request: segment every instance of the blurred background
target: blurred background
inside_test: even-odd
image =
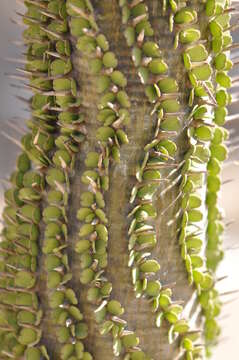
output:
[[[17,7],[14,0],[1,0],[0,11],[0,125],[0,178],[4,179],[12,172],[15,167],[16,156],[19,150],[17,146],[6,138],[2,133],[6,133],[11,135],[15,138],[19,138],[24,128],[24,123],[23,119],[27,119],[29,115],[27,110],[27,106],[17,96],[28,97],[29,93],[19,88],[19,83],[7,75],[15,73],[16,64],[12,59],[17,59],[20,61],[23,50],[19,45],[21,41],[21,34],[22,28],[15,24],[16,18],[20,23],[20,18],[15,13],[16,9],[24,9],[20,6]],[[224,245],[225,249],[225,258],[219,269],[218,277],[223,276],[228,276],[218,284],[218,288],[223,292],[239,289],[239,244],[238,238],[239,228],[239,168],[237,162],[237,158],[239,161],[239,137],[237,140],[237,135],[239,135],[239,114],[237,119],[228,122],[227,127],[231,134],[230,156],[223,170],[223,182],[221,198],[221,205],[225,211],[225,217],[226,229]],[[214,350],[214,354],[211,360],[225,360],[225,356],[229,356],[231,360],[239,359],[238,351],[239,295],[235,293],[229,296],[221,297],[225,304],[220,320],[223,331],[219,346]],[[0,214],[3,204],[3,199],[4,183],[0,183]],[[230,114],[238,114],[239,102],[230,106]],[[232,71],[232,77],[239,73],[239,66]],[[238,54],[234,51],[231,58],[237,58],[239,53]],[[236,87],[233,91],[236,99],[238,90]],[[235,41],[239,42],[239,36]],[[7,124],[11,124],[15,129]]]

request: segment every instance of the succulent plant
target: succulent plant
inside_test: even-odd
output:
[[[216,288],[216,268],[223,257],[222,240],[224,227],[218,201],[221,184],[221,166],[227,155],[226,141],[229,135],[224,126],[231,97],[228,91],[232,83],[228,73],[232,66],[229,56],[233,45],[230,33],[231,6],[228,0],[184,1],[164,0],[24,0],[26,11],[22,18],[26,28],[23,34],[26,57],[26,67],[18,69],[33,93],[28,105],[32,116],[27,122],[28,131],[21,139],[22,153],[18,156],[16,169],[11,176],[9,189],[5,192],[4,225],[0,247],[0,359],[53,360],[108,360],[118,358],[126,360],[144,360],[203,359],[210,354],[221,333],[217,318],[221,310],[220,295]]]

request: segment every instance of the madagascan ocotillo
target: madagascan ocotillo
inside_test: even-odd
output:
[[[22,18],[26,27],[23,33],[26,62],[23,68],[18,68],[32,93],[29,103],[30,118],[26,123],[28,131],[21,139],[21,153],[18,157],[16,169],[10,177],[10,188],[5,192],[4,225],[0,247],[0,359],[53,360],[110,360],[118,358],[125,360],[198,360],[209,356],[220,335],[220,329],[217,319],[221,311],[221,299],[216,287],[216,268],[223,256],[222,241],[224,227],[218,201],[221,184],[221,166],[227,155],[226,141],[229,135],[224,126],[231,97],[229,91],[231,80],[228,74],[233,64],[229,58],[230,50],[236,47],[232,42],[230,21],[232,9],[229,1],[213,0],[200,1],[134,0],[24,0],[25,12]]]

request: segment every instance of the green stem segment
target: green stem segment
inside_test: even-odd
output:
[[[127,322],[120,317],[125,313],[121,303],[112,297],[112,285],[108,280],[105,272],[108,261],[107,249],[108,241],[108,220],[105,210],[105,195],[109,188],[109,168],[112,162],[120,162],[120,146],[129,142],[127,136],[122,128],[129,120],[129,114],[130,102],[125,89],[127,81],[122,72],[118,70],[118,61],[115,55],[109,48],[109,44],[105,35],[99,32],[90,1],[75,5],[74,1],[67,0],[67,9],[71,19],[71,34],[77,38],[77,49],[89,58],[89,67],[92,73],[96,75],[97,91],[101,94],[97,117],[102,124],[97,130],[98,146],[92,151],[88,153],[85,162],[86,169],[82,176],[82,183],[88,186],[88,191],[81,193],[81,207],[78,211],[77,218],[82,223],[79,232],[79,240],[76,245],[76,252],[80,255],[81,269],[80,280],[83,285],[89,285],[87,296],[88,301],[96,305],[95,311],[95,320],[100,326],[100,335],[111,335],[113,339],[113,355],[118,356],[123,353],[126,360],[149,359],[139,347],[139,339],[133,331],[127,330]]]
[[[180,240],[184,240],[182,256],[187,262],[187,267],[192,275],[193,268],[201,266],[202,259],[197,255],[196,250],[189,255],[182,233],[186,233],[186,225],[189,220],[187,235],[188,239],[195,230],[192,223],[200,221],[202,216],[200,211],[196,210],[202,203],[201,199],[191,192],[196,191],[203,179],[200,172],[204,169],[194,165],[193,160],[197,158],[200,148],[195,146],[196,140],[192,141],[193,151],[191,147],[185,155],[183,163],[178,167],[174,159],[177,149],[175,141],[182,128],[188,128],[188,139],[192,137],[193,126],[188,127],[192,120],[180,126],[182,116],[176,115],[180,110],[180,105],[178,101],[178,84],[174,79],[166,76],[167,67],[162,58],[157,43],[146,39],[154,34],[149,19],[148,9],[144,2],[130,4],[125,1],[121,1],[122,11],[122,20],[127,26],[124,32],[128,44],[132,49],[132,58],[142,83],[146,84],[145,92],[150,102],[155,103],[154,110],[157,114],[158,120],[154,137],[145,147],[144,158],[137,171],[136,178],[138,182],[131,192],[131,201],[135,206],[129,215],[132,219],[129,231],[129,265],[132,269],[132,279],[136,297],[147,296],[152,304],[152,311],[156,313],[156,326],[160,327],[164,318],[171,324],[169,332],[169,342],[172,343],[179,334],[181,338],[181,344],[187,358],[198,357],[202,350],[201,346],[194,346],[192,341],[197,339],[197,333],[191,337],[187,334],[189,330],[189,323],[180,317],[183,307],[171,300],[173,293],[170,288],[162,290],[160,280],[152,280],[147,278],[156,274],[160,267],[157,261],[148,259],[150,252],[157,244],[156,228],[152,224],[152,219],[158,216],[154,198],[161,181],[169,180],[172,173],[179,168],[181,172],[180,178],[181,182],[179,195],[169,206],[174,205],[178,198],[182,198],[182,208],[185,212],[182,219]],[[185,9],[178,7],[174,4],[170,18],[170,30],[173,31],[173,24],[178,27],[174,43],[177,48],[180,35],[184,30],[190,30],[190,23],[195,21],[196,12],[188,9],[188,13],[192,16],[187,29],[185,17]],[[173,164],[175,169],[161,179],[161,170]],[[202,61],[198,58],[198,49],[191,47],[190,54],[195,57],[194,61]],[[203,46],[204,57],[203,61],[207,59],[207,52]],[[190,97],[189,107],[194,100]],[[185,219],[189,210],[189,219]],[[157,80],[151,76],[158,76]],[[190,114],[189,120],[194,115]],[[185,52],[184,57],[189,55]],[[200,68],[195,69],[200,72]]]

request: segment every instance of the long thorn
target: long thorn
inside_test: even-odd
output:
[[[218,294],[221,296],[219,297],[231,295],[237,293],[239,293],[239,289],[235,289],[235,290],[228,291]]]

